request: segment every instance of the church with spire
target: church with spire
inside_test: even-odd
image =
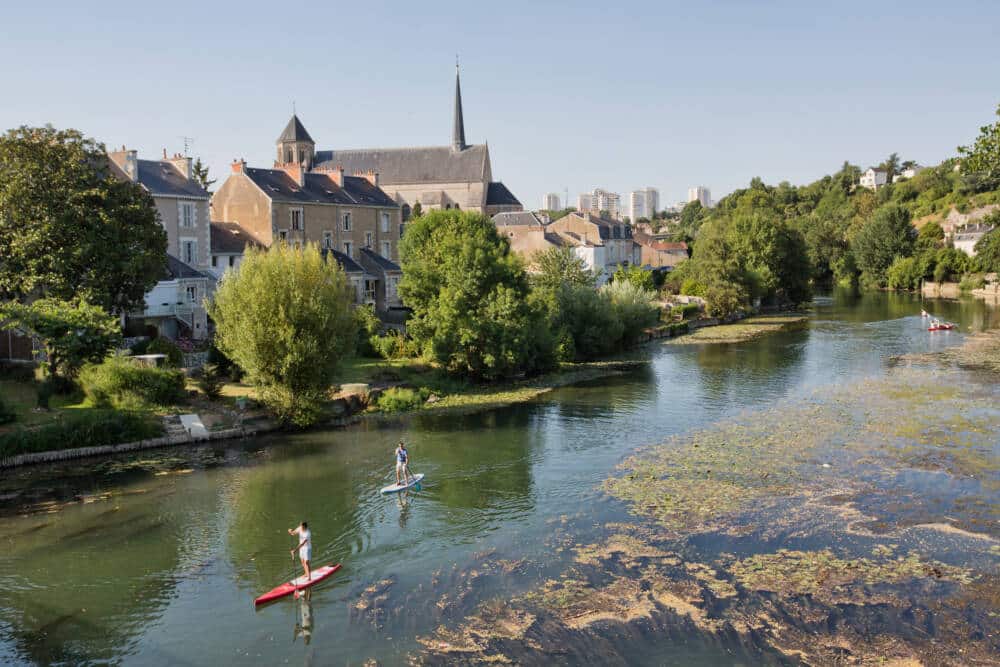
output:
[[[340,169],[350,175],[376,174],[379,187],[400,205],[404,221],[419,201],[421,210],[454,209],[477,211],[489,216],[500,212],[523,211],[522,205],[506,186],[493,178],[488,144],[466,144],[459,72],[456,66],[452,136],[450,145],[406,148],[372,148],[316,151],[314,142],[296,115],[292,118],[277,142],[278,162],[301,164],[306,171],[325,171]]]

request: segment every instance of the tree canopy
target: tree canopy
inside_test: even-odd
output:
[[[80,298],[116,314],[142,306],[145,293],[162,277],[166,262],[167,235],[160,222],[152,199],[139,185],[117,178],[111,173],[103,146],[73,130],[56,130],[50,126],[42,128],[20,127],[0,137],[0,296],[22,300],[42,295],[63,299]]]
[[[121,330],[118,319],[99,307],[81,300],[65,301],[52,298],[43,298],[26,305],[16,302],[0,303],[0,329],[18,329],[38,338],[43,345],[46,358],[43,366],[52,378],[70,380],[76,377],[81,367],[88,362],[99,362],[121,342]]]
[[[413,311],[406,328],[424,352],[452,373],[485,379],[538,371],[552,364],[552,349],[546,328],[540,325],[542,314],[528,302],[529,286],[527,275],[519,258],[511,252],[507,240],[499,235],[490,219],[479,213],[450,210],[427,212],[410,225],[402,241],[400,251],[403,274],[399,287],[401,298]]]
[[[889,204],[880,208],[867,220],[860,227],[850,243],[859,268],[862,273],[862,282],[872,286],[885,287],[887,282],[887,270],[898,257],[904,257],[912,254],[917,233],[911,223],[911,215],[907,209],[897,204]]]
[[[248,380],[256,387],[258,394],[282,421],[307,426],[318,418],[321,405],[341,361],[352,354],[356,344],[356,319],[353,312],[353,290],[338,263],[324,260],[317,247],[311,243],[301,250],[277,243],[267,251],[249,249],[238,270],[228,273],[222,281],[210,306],[210,313],[216,324],[216,346],[246,372]]]
[[[962,173],[980,175],[987,181],[990,187],[1000,187],[1000,120],[992,124],[981,126],[979,135],[972,145],[958,147],[958,151],[963,157],[961,164]],[[1000,118],[1000,104],[997,105],[996,115]]]

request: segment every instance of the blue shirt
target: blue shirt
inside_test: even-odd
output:
[[[407,463],[407,453],[405,448],[398,448],[396,454],[397,452],[397,461],[401,463]]]

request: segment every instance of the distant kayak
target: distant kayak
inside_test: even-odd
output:
[[[407,489],[418,485],[425,475],[422,473],[411,476],[409,483],[401,484],[395,484],[384,487],[380,490],[381,494],[397,493]]]
[[[330,576],[341,568],[342,564],[339,563],[335,565],[327,565],[312,570],[310,579],[306,581],[305,574],[293,580],[280,585],[255,599],[254,603],[256,607],[273,601],[291,594],[298,590],[302,590],[311,587]]]
[[[935,325],[928,327],[928,331],[951,330],[956,328],[956,325],[952,323],[943,323]]]

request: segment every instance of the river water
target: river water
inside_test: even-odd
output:
[[[650,362],[626,375],[557,390],[529,403],[469,416],[414,416],[338,430],[170,450],[156,450],[110,460],[76,462],[3,472],[0,488],[0,664],[361,664],[372,658],[385,665],[402,663],[422,650],[417,640],[442,624],[460,621],[476,602],[530,590],[562,566],[553,540],[583,541],[597,527],[626,516],[626,508],[600,491],[601,484],[624,457],[637,448],[815,388],[885,373],[895,354],[932,351],[962,342],[964,332],[1000,326],[1000,313],[978,302],[922,302],[938,316],[959,322],[961,331],[928,334],[919,315],[921,302],[909,295],[835,295],[818,299],[808,328],[743,343],[711,346],[653,345],[639,353]],[[255,612],[252,598],[297,573],[287,529],[306,518],[312,527],[315,565],[342,562],[344,568],[302,600],[286,599]],[[693,637],[669,637],[637,650],[633,661],[648,664],[748,664],[752,659]],[[403,497],[381,497],[376,491],[390,479],[394,445],[401,437],[409,443],[412,468],[427,475],[422,491]],[[510,566],[489,571],[479,587],[468,587],[468,572],[487,574],[487,561]]]

